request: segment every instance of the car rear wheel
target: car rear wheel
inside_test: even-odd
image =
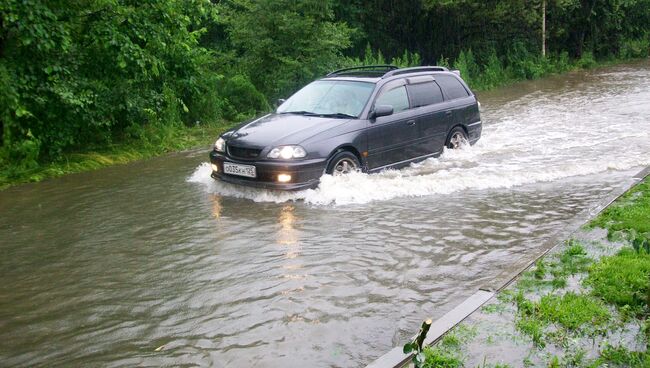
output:
[[[339,176],[348,174],[354,172],[359,172],[361,167],[358,159],[355,155],[348,151],[341,151],[334,155],[334,157],[330,161],[327,168],[326,173],[335,176]]]
[[[459,127],[455,127],[451,132],[447,140],[446,147],[450,149],[457,149],[469,143],[467,136],[463,128]]]

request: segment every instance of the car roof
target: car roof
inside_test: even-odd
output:
[[[376,83],[382,79],[383,78],[375,77],[359,76],[355,76],[345,75],[347,76],[325,77],[319,80],[324,80],[345,81],[367,82],[373,83]]]
[[[377,83],[383,80],[388,81],[397,79],[417,76],[430,75],[435,77],[437,75],[449,75],[458,78],[460,77],[458,71],[447,71],[449,70],[441,71],[412,70],[413,71],[378,77],[374,76],[350,74],[343,75],[325,76],[319,80],[347,81],[351,81]]]

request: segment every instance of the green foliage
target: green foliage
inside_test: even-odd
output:
[[[466,52],[462,50],[453,65],[454,69],[459,70],[461,75],[466,82],[470,85],[474,85],[478,79],[480,72],[479,67],[475,60],[471,49]]]
[[[645,58],[649,56],[650,52],[650,35],[646,35],[636,39],[626,39],[621,42],[619,53],[619,57],[624,59],[635,58]]]
[[[577,64],[580,68],[586,69],[594,67],[597,63],[592,52],[586,52],[578,59]]]
[[[469,328],[464,325],[459,325],[450,330],[434,347],[426,347],[423,352],[425,360],[421,367],[432,368],[449,368],[464,367],[463,356],[464,344],[475,337],[478,331],[474,328]]]
[[[333,4],[332,0],[303,0],[299,1],[287,0],[236,0],[218,3],[221,14],[220,22],[225,28],[232,50],[231,61],[247,75],[260,92],[272,99],[286,97],[298,87],[332,69],[337,65],[342,53],[350,44],[351,29],[343,22],[337,21],[334,17]]]
[[[426,368],[458,368],[463,367],[463,363],[460,357],[456,354],[451,353],[446,350],[433,348],[427,348],[424,353],[425,357],[425,364],[421,367]]]
[[[190,113],[187,101],[195,101],[190,106],[199,110],[196,97],[209,88],[203,84],[216,74],[211,68],[210,52],[198,45],[203,23],[213,18],[212,5],[209,0],[178,1],[174,0],[119,1],[107,0],[87,0],[72,2],[62,0],[42,1],[5,0],[1,11],[2,27],[0,66],[0,82],[10,97],[2,101],[3,147],[2,160],[19,160],[19,165],[32,167],[35,161],[58,159],[67,150],[107,145],[115,139],[122,139],[128,127],[136,126],[180,124]],[[216,119],[214,112],[204,119]]]
[[[542,298],[539,303],[539,318],[543,321],[550,323],[556,323],[570,330],[575,330],[586,325],[593,326],[602,326],[609,320],[610,314],[604,305],[586,296],[569,292],[560,297],[555,295],[547,295]]]
[[[650,253],[636,252],[632,249],[628,248],[611,257],[604,257],[590,269],[586,283],[593,288],[593,293],[609,303],[614,304],[622,308],[627,306],[638,313],[650,310]]]
[[[645,181],[639,184],[602,212],[595,220],[589,224],[593,227],[601,227],[609,230],[610,235],[619,231],[628,231],[632,229],[639,233],[650,233],[650,179],[646,179]]]
[[[244,120],[262,112],[268,111],[270,107],[264,95],[256,89],[247,76],[239,74],[222,81],[218,90],[219,96],[221,96],[223,115],[226,119],[233,121]]]
[[[425,320],[422,324],[420,329],[418,333],[415,337],[411,342],[407,343],[403,346],[403,353],[406,354],[413,353],[412,362],[416,368],[422,368],[425,362],[424,345],[424,341],[431,325],[432,321],[430,320]]]
[[[345,58],[341,64],[342,67],[364,66],[369,65],[393,65],[401,68],[419,66],[421,65],[421,56],[417,53],[413,53],[407,50],[401,55],[394,57],[388,61],[385,58],[381,50],[379,49],[375,50],[371,48],[370,44],[367,44],[362,58]]]
[[[402,68],[420,66],[422,62],[420,56],[417,52],[413,53],[407,50],[406,49],[401,56],[397,56],[392,59],[390,63],[392,65],[398,66],[398,67]]]
[[[523,317],[516,320],[516,328],[523,333],[531,337],[534,345],[538,347],[542,348],[546,345],[544,338],[544,329],[545,325],[538,319],[530,317]]]
[[[463,360],[461,356],[461,340],[463,339],[455,334],[456,330],[444,336],[444,338],[434,347],[426,347],[423,352],[424,360],[423,364],[420,366],[423,368],[452,368],[463,367]]]
[[[574,275],[578,273],[586,271],[588,266],[592,261],[588,256],[583,246],[574,239],[570,239],[565,242],[567,248],[560,256],[561,269],[556,274],[560,274],[565,276],[570,275]]]
[[[509,79],[503,66],[494,49],[492,49],[488,57],[487,63],[479,79],[480,80],[480,84],[483,89],[491,89],[503,84],[504,82],[509,80]]]
[[[579,273],[586,272],[589,266],[594,261],[588,257],[584,248],[580,243],[573,239],[570,239],[565,242],[566,249],[559,255],[542,259],[537,262],[535,268],[531,271],[525,272],[517,283],[517,289],[521,291],[528,291],[547,288],[560,289],[566,286],[568,277]]]
[[[539,347],[544,347],[548,333],[547,326],[554,324],[570,331],[580,330],[585,332],[594,333],[611,319],[608,309],[599,301],[586,295],[569,292],[561,296],[550,294],[545,295],[537,302],[527,299],[521,291],[514,295],[514,302],[518,309],[517,314],[516,326],[519,331],[531,337],[533,344]]]
[[[600,357],[589,367],[600,367],[604,366],[615,367],[646,368],[650,367],[650,352],[640,352],[630,351],[622,346],[608,346],[600,352]]]

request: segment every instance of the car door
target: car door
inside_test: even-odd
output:
[[[412,144],[417,138],[418,133],[416,121],[410,106],[404,80],[399,80],[383,86],[373,103],[373,107],[379,105],[389,105],[393,107],[393,114],[370,120],[368,131],[368,163],[369,169],[377,169],[415,157],[417,153]]]
[[[451,110],[444,101],[442,91],[432,76],[421,76],[407,79],[407,89],[413,111],[417,116],[416,119],[418,130],[418,137],[413,145],[417,151],[417,157],[427,156],[441,152],[445,143],[448,126],[453,114]]]

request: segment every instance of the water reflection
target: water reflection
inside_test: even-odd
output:
[[[219,220],[221,217],[222,209],[223,211],[221,200],[222,200],[220,195],[214,194],[209,195],[209,199],[212,203],[212,214],[215,219]]]
[[[295,209],[295,205],[286,205],[282,207],[278,216],[278,223],[281,225],[277,235],[278,244],[288,247],[287,256],[289,258],[295,258],[297,250],[298,240],[298,233],[294,226],[296,222]]]

